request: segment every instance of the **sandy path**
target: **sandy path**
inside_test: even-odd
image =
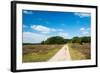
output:
[[[70,60],[70,56],[68,48],[68,45],[64,45],[52,58],[48,61],[59,61]]]

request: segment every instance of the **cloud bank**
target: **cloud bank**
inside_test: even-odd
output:
[[[77,12],[73,14],[75,14],[75,15],[80,17],[81,18],[88,17],[92,15],[89,13],[83,13]]]

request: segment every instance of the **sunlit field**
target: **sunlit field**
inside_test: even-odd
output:
[[[25,62],[40,62],[47,61],[59,51],[63,45],[23,45],[23,57],[22,61]]]
[[[82,44],[76,43],[71,43],[73,44],[69,44],[69,50],[71,57],[72,60],[82,60],[91,59],[91,48],[90,43],[85,43],[81,45]]]

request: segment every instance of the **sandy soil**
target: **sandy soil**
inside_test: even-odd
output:
[[[61,61],[70,60],[70,53],[69,52],[68,45],[64,45],[52,58],[48,61]]]

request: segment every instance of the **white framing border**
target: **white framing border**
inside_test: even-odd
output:
[[[16,46],[16,50],[17,64],[16,62],[17,66],[17,70],[26,69],[31,69],[46,68],[61,67],[65,67],[80,66],[90,65],[94,65],[97,63],[95,62],[96,56],[96,44],[95,46],[96,40],[96,35],[95,37],[96,33],[96,25],[95,27],[96,20],[95,22],[96,16],[94,15],[96,15],[95,11],[96,13],[95,9],[88,8],[76,7],[78,8],[74,7],[56,6],[51,6],[47,5],[49,6],[45,5],[47,6],[43,5],[36,5],[32,4],[34,5],[29,4],[31,5],[25,4],[17,4],[17,13],[16,11],[17,15],[17,22],[16,20],[17,24],[16,23],[17,30],[16,28],[17,34],[16,32],[17,36],[16,38],[17,40]],[[55,11],[70,12],[87,12],[91,13],[91,31],[92,29],[91,34],[91,60],[74,61],[54,62],[49,62],[33,63],[22,63],[22,9],[31,10],[42,10],[51,11]]]

